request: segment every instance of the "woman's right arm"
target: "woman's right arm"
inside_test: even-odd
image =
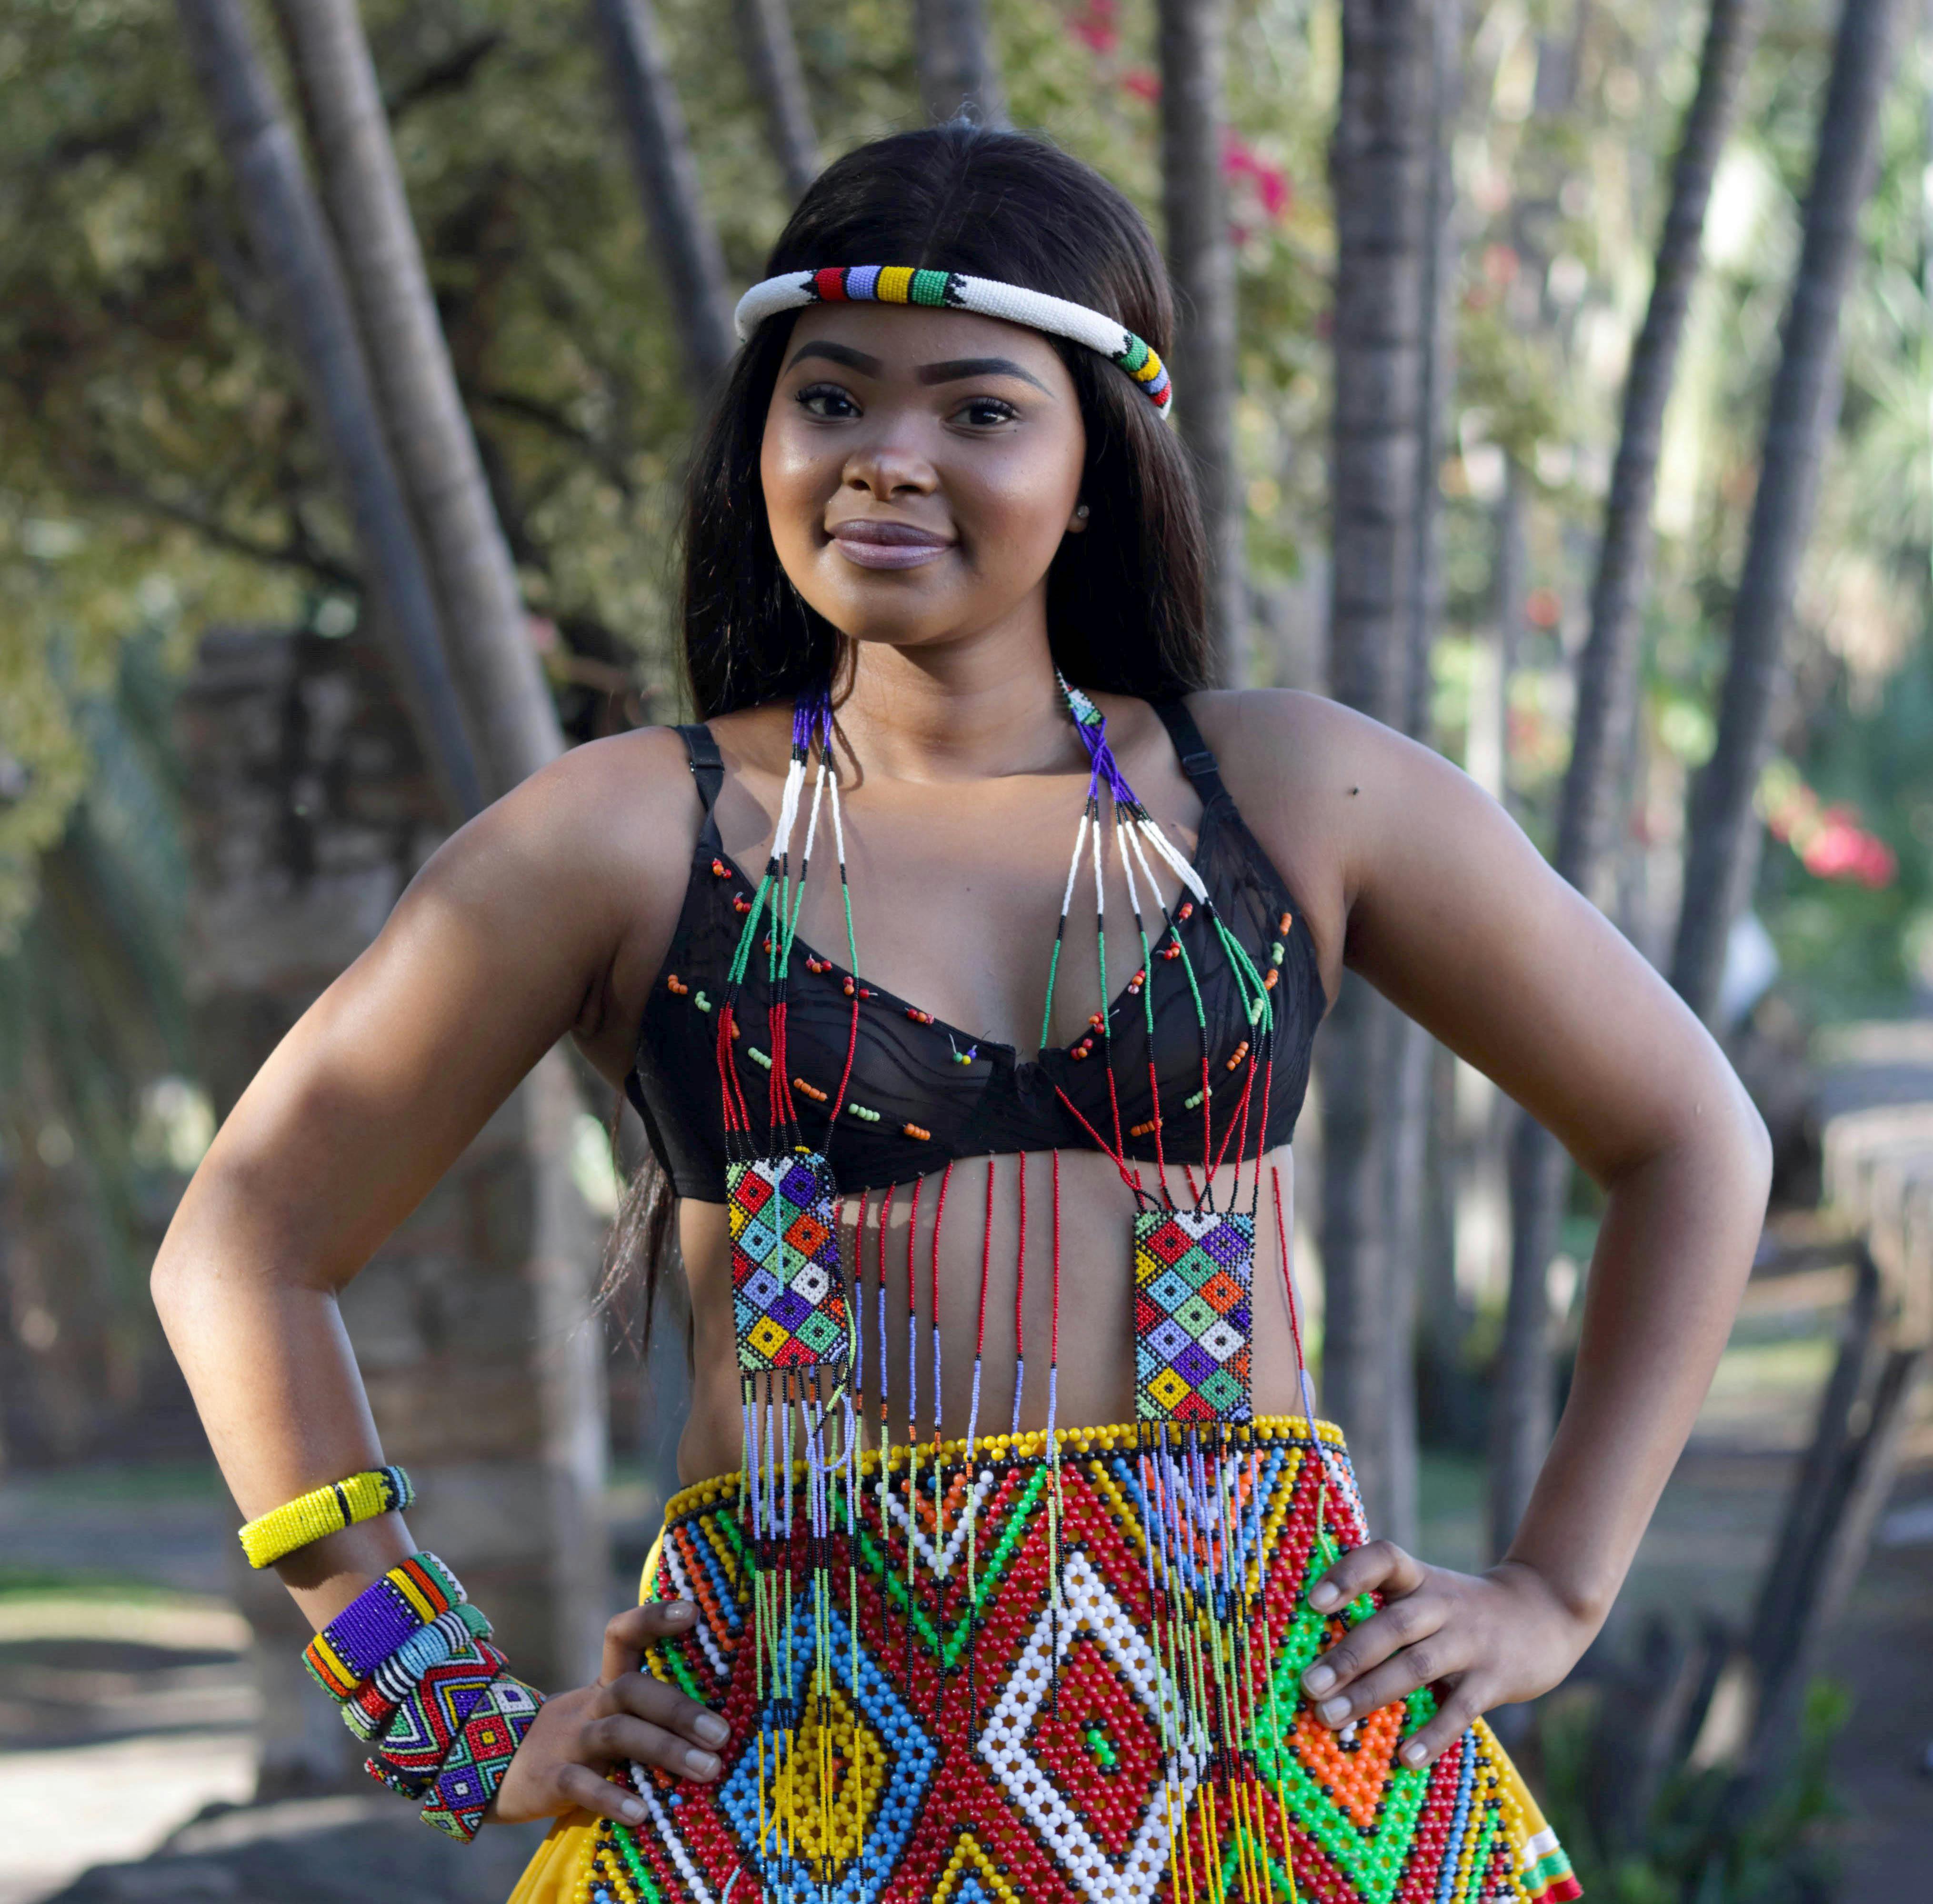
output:
[[[500,801],[446,842],[412,882],[374,943],[317,1000],[278,1046],[227,1118],[177,1210],[154,1266],[152,1292],[219,1463],[242,1514],[251,1518],[314,1487],[382,1463],[380,1442],[337,1304],[340,1292],[443,1175],[539,1058],[570,1033],[607,1073],[621,1076],[629,1036],[668,946],[683,895],[699,809],[678,737],[658,729],[577,749]],[[617,1811],[616,1794],[588,1764],[633,1755],[687,1771],[687,1740],[707,1740],[703,1709],[636,1678],[635,1651],[664,1617],[641,1608],[620,1617],[603,1686],[547,1705],[501,1797],[531,1817],[591,1800]],[[389,1514],[299,1550],[277,1569],[314,1626],[320,1626],[413,1548],[400,1515]],[[597,1725],[597,1749],[576,1734]]]

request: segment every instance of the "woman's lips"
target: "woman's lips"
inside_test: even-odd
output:
[[[858,566],[878,570],[900,570],[921,565],[943,554],[952,545],[948,539],[934,532],[902,523],[852,520],[833,526],[829,534],[843,555]]]

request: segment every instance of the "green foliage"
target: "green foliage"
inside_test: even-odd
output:
[[[1638,1845],[1603,1843],[1590,1805],[1591,1708],[1588,1701],[1570,1701],[1547,1711],[1539,1731],[1545,1770],[1541,1790],[1544,1809],[1571,1857],[1585,1893],[1595,1904],[1826,1904],[1835,1893],[1828,1827],[1843,1814],[1831,1778],[1834,1744],[1850,1718],[1851,1699],[1841,1687],[1821,1679],[1808,1688],[1799,1737],[1785,1772],[1755,1803],[1741,1809],[1733,1774],[1719,1767],[1679,1770],[1665,1782]]]

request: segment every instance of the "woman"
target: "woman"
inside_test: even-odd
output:
[[[230,1487],[320,1635],[309,1656],[383,1777],[448,1830],[565,1814],[517,1895],[550,1897],[1552,1898],[1577,1894],[1561,1851],[1478,1716],[1561,1681],[1604,1620],[1708,1382],[1750,1261],[1769,1178],[1765,1132],[1715,1045],[1649,967],[1468,780],[1430,750],[1313,696],[1206,690],[1201,538],[1186,463],[1165,417],[1170,296],[1147,230],[1118,193],[1042,143],[955,125],[861,147],[814,184],[740,314],[748,335],[694,468],[687,528],[685,648],[702,727],[639,732],[576,750],[461,830],[422,870],[376,942],[291,1032],[235,1109],[190,1189],[156,1266],[156,1296]],[[540,1054],[565,1033],[641,1109],[670,1185],[694,1323],[694,1393],[674,1500],[638,1607],[610,1622],[600,1682],[537,1703],[433,1557],[413,1557],[334,1298]],[[1291,1134],[1317,1024],[1349,967],[1486,1072],[1556,1132],[1607,1193],[1571,1397],[1530,1508],[1505,1561],[1466,1577],[1366,1538],[1339,1436],[1313,1422],[1289,1267]]]

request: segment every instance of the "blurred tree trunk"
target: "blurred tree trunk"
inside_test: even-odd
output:
[[[1334,313],[1333,585],[1330,624],[1330,690],[1339,699],[1400,730],[1416,718],[1418,643],[1426,642],[1432,426],[1426,411],[1435,388],[1438,342],[1430,303],[1439,272],[1432,179],[1440,80],[1435,10],[1420,0],[1344,0],[1342,90],[1330,158],[1338,240]],[[1389,1203],[1395,1172],[1420,1152],[1402,1120],[1426,1105],[1426,1050],[1417,1064],[1402,1015],[1353,975],[1345,979],[1323,1039],[1324,1171],[1321,1241],[1326,1304],[1323,1367],[1328,1409],[1345,1427],[1371,1524],[1400,1538],[1413,1530],[1414,1457],[1411,1335],[1413,1279],[1416,1220],[1398,1220]]]
[[[400,681],[450,810],[461,818],[485,805],[484,779],[446,654],[431,573],[413,531],[385,435],[343,276],[293,135],[256,50],[241,0],[178,0],[184,38],[235,181],[252,246],[351,517],[377,624],[390,638]]]
[[[1879,116],[1890,70],[1893,0],[1844,0],[1820,122],[1814,170],[1804,212],[1802,248],[1784,331],[1781,359],[1771,395],[1760,469],[1732,623],[1714,753],[1693,783],[1683,895],[1671,974],[1673,984],[1701,1019],[1714,1020],[1728,931],[1748,896],[1760,835],[1751,803],[1768,744],[1774,699],[1782,675],[1783,636],[1812,520],[1818,471],[1838,413],[1838,314],[1858,257],[1858,218],[1874,175]]]
[[[764,116],[768,142],[780,170],[789,200],[797,202],[817,174],[820,163],[809,96],[793,31],[788,0],[734,0],[743,57]]]
[[[659,263],[663,267],[689,368],[702,391],[714,388],[735,348],[725,264],[714,226],[705,210],[684,118],[665,61],[650,0],[594,0],[594,14],[606,47],[619,111]]]
[[[1246,506],[1240,483],[1234,430],[1237,377],[1235,267],[1223,173],[1227,0],[1159,0],[1159,28],[1163,199],[1167,259],[1178,305],[1172,365],[1174,420],[1195,462],[1209,550],[1210,631],[1216,678],[1223,686],[1239,686],[1246,677],[1248,624],[1245,552]]]
[[[1426,176],[1420,291],[1422,354],[1417,405],[1416,470],[1402,725],[1411,738],[1432,744],[1432,649],[1442,619],[1440,512],[1444,405],[1453,379],[1447,293],[1452,277],[1452,178],[1447,137],[1454,120],[1462,48],[1462,8],[1457,0],[1432,0],[1427,12]],[[1389,1537],[1409,1548],[1417,1542],[1419,1502],[1416,1353],[1418,1291],[1432,1241],[1426,1233],[1433,1210],[1442,1202],[1439,1175],[1449,1166],[1447,1133],[1432,1134],[1438,1096],[1431,1086],[1436,1041],[1416,1021],[1395,1015],[1384,1093],[1391,1121],[1386,1149],[1391,1273],[1387,1321],[1393,1416],[1390,1433]]]
[[[1700,255],[1702,231],[1716,165],[1727,138],[1760,17],[1760,0],[1712,0],[1694,97],[1683,125],[1646,317],[1631,356],[1586,642],[1579,657],[1572,750],[1562,788],[1555,865],[1559,872],[1600,906],[1607,854],[1629,796],[1621,772],[1634,723],[1637,651],[1652,538],[1652,516],[1662,424]],[[1490,1552],[1501,1556],[1512,1539],[1551,1439],[1555,1401],[1547,1272],[1557,1247],[1571,1162],[1558,1140],[1526,1114],[1517,1118],[1510,1146],[1511,1251],[1509,1292],[1493,1394],[1489,1510]]]
[[[252,705],[231,680],[227,720],[203,724],[186,750],[199,784],[203,953],[202,1066],[224,1111],[297,1015],[369,940],[440,831],[481,805],[486,772],[508,784],[536,764],[551,704],[534,668],[500,667],[480,690],[493,701],[524,693],[525,705],[484,708],[498,756],[479,769],[451,687],[433,585],[386,442],[351,305],[326,229],[236,0],[180,0],[181,19],[239,188],[249,228],[358,528],[380,630],[400,629],[406,690],[419,668],[445,697],[413,696],[411,738],[386,717],[389,756],[460,761],[461,797],[428,808],[415,788],[389,808],[380,744],[336,756],[355,699],[269,674]],[[602,1523],[603,1412],[588,1313],[596,1249],[569,1167],[578,1100],[564,1057],[554,1051],[540,1063],[434,1193],[414,1229],[430,1270],[359,1279],[345,1302],[386,1454],[410,1466],[423,1492],[414,1531],[462,1569],[531,1677],[542,1684],[580,1683],[594,1666],[609,1579]],[[256,1627],[266,1727],[261,1785],[265,1794],[337,1782],[355,1769],[317,1734],[297,1659],[305,1626],[273,1581],[248,1584],[244,1603]],[[350,216],[389,220],[388,255],[358,250],[359,266],[391,281],[362,288],[389,316],[409,293],[392,281],[420,266],[398,189],[393,215],[356,202]],[[449,505],[461,544],[464,519],[445,493],[468,478],[419,442],[425,519]],[[433,426],[449,458],[476,453],[459,406]],[[371,839],[383,841],[390,859],[344,887],[344,870]],[[299,805],[291,787],[255,785],[308,754]],[[391,419],[405,435],[424,423],[411,391]],[[432,308],[421,344],[449,376]],[[373,804],[354,818],[320,811],[332,799]],[[425,1292],[449,1265],[461,1270],[461,1287]],[[384,332],[377,347],[407,353],[411,340]],[[338,88],[341,74],[314,71],[311,85]],[[394,1239],[377,1256],[410,1256],[411,1245]]]
[[[918,87],[928,121],[939,124],[963,113],[986,126],[1003,128],[1010,124],[984,0],[914,0],[915,50]]]
[[[561,752],[564,742],[552,699],[528,637],[521,591],[458,390],[405,195],[372,61],[353,0],[276,0],[350,289],[404,482],[437,584],[445,645],[464,691],[489,796],[504,793]]]

